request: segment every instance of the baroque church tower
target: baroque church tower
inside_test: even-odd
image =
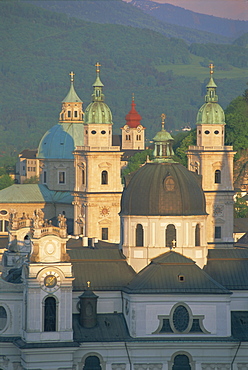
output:
[[[100,239],[113,242],[118,242],[120,237],[120,223],[118,214],[120,210],[120,201],[123,188],[122,188],[120,171],[121,165],[121,157],[122,153],[119,146],[112,146],[112,114],[110,109],[104,101],[103,84],[100,79],[100,64],[96,63],[96,79],[93,88],[92,101],[86,109],[85,113],[84,134],[84,146],[78,146],[74,152],[75,179],[74,200],[74,234],[77,235],[81,234],[88,237]]]
[[[196,146],[190,146],[188,152],[188,169],[202,175],[202,186],[206,199],[206,210],[208,214],[207,223],[207,238],[209,246],[213,244],[219,247],[224,247],[231,246],[233,241],[233,167],[233,158],[235,153],[232,146],[224,146],[225,128],[225,117],[223,109],[218,103],[218,96],[216,93],[216,85],[213,78],[213,64],[210,64],[210,79],[207,85],[207,93],[205,97],[205,102],[199,110],[196,123],[197,131],[197,142]]]
[[[134,96],[133,96],[131,105],[131,109],[129,113],[127,114],[125,118],[126,120],[126,124],[121,128],[122,132],[122,150],[144,150],[145,148],[145,128],[140,122],[142,119],[141,115],[139,114],[135,108],[136,105],[134,101]]]

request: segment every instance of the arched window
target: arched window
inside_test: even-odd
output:
[[[86,170],[82,169],[82,185],[85,185],[85,171]]]
[[[220,170],[216,170],[215,173],[215,183],[220,184],[221,182],[221,171]]]
[[[200,226],[201,225],[197,224],[195,230],[195,246],[200,246]]]
[[[144,236],[144,232],[143,227],[141,224],[137,224],[136,229],[136,246],[143,246],[144,242],[143,240]]]
[[[85,359],[85,363],[83,369],[84,370],[101,370],[101,367],[99,358],[96,356],[89,356]]]
[[[172,370],[191,370],[191,366],[190,365],[188,356],[184,354],[180,354],[176,356],[175,355],[174,362],[172,368]]]
[[[171,249],[176,246],[176,229],[174,225],[173,224],[169,224],[166,229],[166,247],[169,247]]]
[[[101,177],[101,184],[108,184],[108,173],[105,169],[103,172],[102,170]]]
[[[54,297],[48,297],[45,299],[44,314],[44,330],[45,332],[52,331],[56,331],[56,307],[56,301]]]

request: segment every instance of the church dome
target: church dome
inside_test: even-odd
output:
[[[199,110],[197,115],[197,119],[196,124],[225,124],[225,116],[224,112],[222,108],[218,103],[208,102],[204,104],[203,104],[201,108]]]
[[[104,95],[102,89],[104,85],[103,84],[100,79],[100,65],[98,62],[96,65],[96,80],[94,84],[93,85],[94,90],[92,96],[92,101],[88,106],[85,111],[85,123],[88,124],[113,124],[112,119],[112,114],[110,109],[106,103],[104,103]]]
[[[128,185],[124,191],[122,196],[121,211],[121,215],[163,216],[206,215],[205,204],[205,197],[200,182],[200,177],[194,173],[188,170],[181,164],[173,162],[164,162],[160,163],[152,162],[145,165],[135,172]]]
[[[110,109],[106,103],[98,101],[94,101],[89,104],[85,111],[85,123],[94,123],[92,124],[98,123],[113,124],[112,119],[112,114]]]
[[[77,146],[83,146],[84,144],[83,131],[84,133],[84,127],[83,123],[61,123],[54,126],[49,130],[45,133],[40,142],[38,149],[37,158],[44,159],[54,158],[59,159],[73,159],[73,152]]]
[[[205,104],[202,105],[198,112],[197,116],[197,120],[196,124],[225,124],[225,116],[224,112],[222,108],[218,103],[218,95],[216,94],[216,90],[217,86],[214,81],[213,76],[213,64],[210,64],[210,79],[207,85],[206,84],[207,92],[207,93],[205,97]]]

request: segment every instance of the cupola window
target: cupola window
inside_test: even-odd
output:
[[[141,224],[137,224],[136,229],[136,246],[139,247],[144,245],[144,233],[143,226]]]
[[[77,118],[78,116],[78,112],[76,111],[74,111],[74,117]]]
[[[104,184],[108,184],[108,173],[105,169],[103,172],[102,170],[101,177],[101,184],[106,185]]]
[[[215,182],[216,184],[220,184],[221,182],[221,171],[220,170],[216,170],[215,173]]]
[[[48,297],[45,299],[44,312],[44,330],[45,332],[52,331],[56,331],[56,319],[57,321],[56,314],[56,301],[54,297]]]
[[[72,117],[71,116],[71,111],[68,111],[68,118]]]
[[[201,225],[197,224],[195,230],[195,246],[200,246],[200,226]]]
[[[176,229],[174,225],[173,224],[169,224],[166,229],[166,247],[171,248],[169,249],[175,248],[176,244]]]
[[[0,331],[1,331],[6,327],[7,323],[7,313],[6,309],[2,306],[0,306]]]

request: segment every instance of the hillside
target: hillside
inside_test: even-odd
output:
[[[248,21],[244,21],[234,20],[217,17],[201,14],[176,6],[169,4],[163,4],[152,1],[146,0],[132,0],[130,4],[142,10],[147,14],[155,18],[160,21],[193,29],[200,31],[210,32],[215,34],[220,35],[234,39],[238,38],[240,36],[244,33],[248,32]]]
[[[78,94],[84,102],[84,110],[90,102],[95,73],[95,62],[100,61],[102,65],[101,73],[106,101],[113,112],[114,132],[119,134],[119,128],[125,124],[125,116],[130,109],[131,97],[134,92],[137,109],[143,118],[142,123],[147,129],[147,136],[150,140],[160,128],[160,116],[163,112],[167,114],[166,126],[168,130],[179,130],[187,124],[194,126],[197,110],[204,101],[205,87],[209,73],[206,61],[213,59],[192,54],[191,49],[183,40],[165,37],[159,33],[148,30],[118,25],[98,24],[87,22],[43,9],[21,2],[1,2],[0,4],[0,26],[1,31],[0,50],[1,54],[0,71],[2,86],[0,93],[1,108],[0,117],[0,136],[1,156],[14,155],[24,148],[35,148],[45,131],[57,123],[62,100],[68,92],[69,84],[68,74],[72,69],[75,73],[75,87]],[[247,67],[233,67],[231,59],[228,68],[219,70],[216,65],[216,80],[220,102],[223,107],[245,90],[247,78]],[[237,54],[247,55],[248,50],[238,44]],[[225,53],[221,53],[223,45],[219,45],[220,62],[226,62]]]
[[[70,1],[44,1],[41,0],[37,1],[29,1],[27,2],[45,9],[65,14],[69,17],[73,17],[87,21],[102,24],[117,24],[155,31],[160,33],[167,37],[173,37],[183,39],[186,43],[191,43],[195,42],[200,43],[226,43],[230,42],[230,38],[216,33],[212,32],[210,27],[209,32],[193,29],[190,24],[183,28],[179,21],[177,24],[171,24],[174,22],[166,21],[162,19],[158,20],[157,17],[152,14],[148,14],[142,10],[145,9],[138,8],[130,3],[126,3],[121,0],[88,0],[78,1],[74,0]],[[176,17],[180,15],[180,8],[176,7],[175,8]]]

